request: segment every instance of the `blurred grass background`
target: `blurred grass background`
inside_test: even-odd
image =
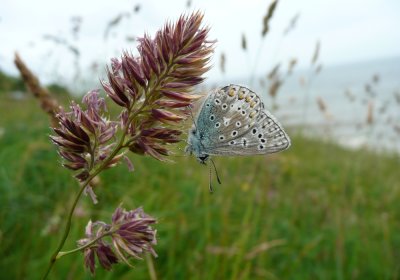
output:
[[[364,150],[350,151],[336,145],[291,134],[293,145],[287,152],[263,157],[217,158],[216,162],[223,184],[211,195],[208,190],[208,168],[201,166],[193,157],[177,157],[174,164],[161,163],[147,157],[133,156],[135,171],[130,174],[124,165],[105,172],[101,175],[102,185],[96,190],[100,203],[93,206],[89,198],[84,198],[80,203],[73,220],[72,231],[64,250],[75,248],[75,240],[83,237],[85,225],[89,219],[109,221],[112,210],[122,201],[125,208],[130,209],[143,205],[146,212],[158,218],[158,258],[153,260],[158,279],[398,279],[400,274],[400,234],[400,186],[399,157],[395,155],[377,154]],[[0,154],[0,261],[1,279],[39,279],[46,267],[49,258],[59,240],[66,211],[79,188],[72,178],[70,172],[61,167],[56,151],[48,139],[50,132],[48,118],[38,108],[37,100],[29,96],[18,101],[4,94],[0,100],[1,119]],[[83,254],[68,255],[57,262],[51,274],[51,279],[90,279],[88,272],[83,269]],[[135,261],[135,269],[119,264],[111,273],[98,269],[96,279],[150,279],[145,261]]]
[[[143,206],[145,211],[159,220],[157,226],[159,243],[155,248],[159,256],[152,262],[158,279],[400,279],[400,181],[398,145],[400,92],[397,77],[399,60],[382,53],[394,67],[377,67],[373,64],[361,64],[362,71],[354,71],[347,64],[340,68],[325,68],[325,61],[343,63],[346,57],[367,58],[368,45],[364,39],[371,38],[375,43],[379,34],[388,34],[394,43],[397,33],[383,28],[387,25],[396,26],[395,2],[382,4],[377,1],[369,6],[348,2],[338,5],[337,1],[321,4],[307,2],[267,1],[261,5],[255,2],[235,3],[209,1],[207,19],[220,42],[214,57],[214,68],[207,85],[221,86],[223,81],[248,84],[263,97],[269,110],[273,110],[287,129],[292,139],[292,148],[276,155],[214,159],[223,184],[218,186],[214,177],[215,194],[208,192],[209,170],[191,157],[175,157],[175,163],[162,163],[146,157],[131,156],[136,170],[131,174],[124,165],[101,173],[101,184],[95,189],[100,203],[94,206],[87,196],[81,200],[73,218],[72,231],[63,250],[74,249],[76,240],[84,237],[84,229],[89,219],[109,221],[111,214],[121,202],[127,210]],[[0,93],[0,279],[40,279],[63,231],[65,215],[79,187],[68,170],[61,167],[60,159],[47,136],[51,133],[49,119],[39,108],[39,102],[26,92],[22,80],[3,72],[12,62],[11,53],[19,49],[56,99],[66,106],[71,96],[68,91],[78,94],[98,84],[97,77],[104,76],[104,66],[110,55],[119,56],[122,49],[134,49],[138,35],[158,27],[158,20],[174,19],[169,10],[179,13],[183,7],[188,10],[201,7],[200,1],[171,2],[121,3],[114,5],[61,2],[56,4],[44,1],[32,4],[46,15],[39,15],[17,5],[6,5],[0,20],[7,36],[4,46],[13,45],[1,54]],[[49,279],[92,279],[83,266],[83,254],[67,255],[55,263]],[[117,264],[111,273],[98,268],[95,279],[150,279],[148,261],[135,261],[135,269]],[[335,144],[332,135],[342,132],[346,145],[358,148],[350,150]],[[379,153],[370,151],[384,143],[390,148]],[[264,31],[272,22],[269,34],[250,24],[261,23]],[[308,137],[314,124],[319,138]],[[379,46],[395,46],[382,37]],[[367,138],[356,145],[348,145],[361,136]],[[276,23],[271,21],[277,2]],[[221,10],[226,9],[230,17],[221,17]],[[303,13],[298,33],[294,32]],[[295,11],[298,5],[311,7]],[[350,38],[355,45],[343,44]],[[66,6],[74,8],[69,16]],[[340,125],[341,121],[347,124],[345,131]],[[343,16],[339,25],[336,15]],[[354,22],[348,19],[369,19]],[[385,127],[381,133],[371,133]],[[303,64],[302,72],[295,72]],[[60,17],[60,6],[65,13]]]

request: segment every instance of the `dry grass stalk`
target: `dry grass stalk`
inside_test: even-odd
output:
[[[280,68],[280,63],[278,63],[274,68],[273,67],[269,73],[268,72],[267,78],[270,80],[274,79],[277,75]]]
[[[400,91],[397,91],[393,92],[393,94],[397,103],[400,104]]]
[[[376,95],[377,94],[374,88],[370,83],[366,83],[364,88],[367,95],[370,97],[374,98]]]
[[[212,246],[207,246],[206,249],[207,252],[214,255],[223,255],[232,256],[236,254],[237,254],[238,250],[236,247],[230,247]]]
[[[373,104],[371,100],[368,104],[367,115],[367,119],[366,121],[368,125],[369,125],[373,124],[373,119],[374,121],[373,114]]]
[[[307,82],[304,76],[303,76],[299,78],[299,82],[300,86],[305,87],[307,83]]]
[[[312,59],[312,65],[315,65],[318,59],[320,51],[320,46],[321,48],[320,44],[321,45],[319,40],[317,40],[314,52]]]
[[[396,124],[393,126],[393,130],[394,129],[396,133],[400,135],[400,125]]]
[[[277,240],[272,240],[268,242],[264,242],[256,246],[247,254],[246,254],[245,258],[248,260],[254,259],[256,256],[263,252],[267,251],[272,248],[275,247],[284,245],[287,242],[283,239],[275,239]]]
[[[317,97],[316,102],[317,100],[317,104],[319,108],[319,109],[326,119],[327,120],[332,120],[333,118],[332,114],[329,113],[327,104],[326,103],[321,97]]]
[[[293,70],[297,63],[297,59],[296,58],[292,58],[289,62],[287,75],[291,75],[293,71]]]
[[[48,34],[47,34],[43,36],[43,39],[54,42],[56,44],[66,47],[70,53],[71,52],[77,59],[80,55],[80,52],[78,48],[75,46],[69,43],[66,39],[52,35]]]
[[[136,13],[138,13],[140,11],[141,7],[141,5],[140,4],[136,4],[134,7],[133,11]]]
[[[72,28],[71,31],[74,38],[76,41],[78,38],[81,27],[82,21],[83,21],[82,17],[78,16],[73,16],[71,19],[72,24]]]
[[[49,116],[51,120],[52,126],[57,127],[58,125],[58,120],[56,116],[59,111],[61,107],[58,102],[50,93],[47,89],[41,86],[38,79],[26,65],[16,52],[14,62],[19,71],[26,86],[31,93],[39,100],[42,110],[46,112]]]
[[[269,22],[273,15],[277,5],[278,1],[279,0],[273,0],[269,6],[267,12],[264,17],[263,20],[263,26],[262,33],[262,37],[265,37],[269,30]]]
[[[372,92],[372,86],[368,83],[366,84],[365,84],[364,88],[366,93],[367,93],[371,94]]]
[[[125,38],[127,42],[136,42],[137,38],[136,36],[126,36],[126,38]]]
[[[129,17],[129,13],[120,13],[114,18],[110,21],[108,23],[104,32],[104,40],[107,40],[109,36],[111,29],[119,25],[121,21],[124,17]]]
[[[326,113],[327,112],[327,108],[326,104],[322,98],[321,97],[317,97],[317,102],[319,109],[322,113]]]
[[[319,64],[316,68],[315,73],[318,74],[320,73],[323,67],[322,64]]]
[[[288,26],[287,27],[284,31],[283,35],[285,36],[286,35],[295,28],[298,20],[300,16],[300,13],[298,13],[294,15],[290,21]]]
[[[273,98],[275,98],[279,89],[283,83],[283,82],[277,75],[273,80],[271,85],[269,89],[269,95]]]
[[[224,53],[221,53],[220,60],[220,68],[222,73],[225,73],[225,70],[226,58]]]
[[[378,73],[377,73],[373,75],[372,78],[372,82],[375,84],[379,83],[380,79],[380,77]]]
[[[244,51],[248,50],[247,49],[247,42],[245,34],[243,32],[241,40],[241,46]]]
[[[378,111],[380,114],[384,114],[386,111],[389,105],[389,101],[387,100],[383,102],[383,103],[378,110]]]

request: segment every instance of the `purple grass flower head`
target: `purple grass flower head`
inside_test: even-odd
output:
[[[71,228],[71,220],[78,201],[83,193],[89,194],[95,203],[96,196],[91,186],[100,172],[117,164],[122,160],[126,162],[131,172],[134,168],[126,153],[130,151],[137,154],[148,155],[159,160],[165,160],[171,152],[170,146],[180,141],[184,121],[188,118],[192,104],[203,95],[193,94],[194,87],[204,80],[203,74],[209,70],[209,62],[215,43],[207,39],[209,29],[202,26],[203,15],[198,11],[189,15],[181,16],[175,24],[168,23],[152,37],[146,35],[138,39],[138,56],[127,51],[119,58],[112,59],[107,71],[107,81],[102,81],[102,86],[109,99],[120,109],[115,116],[108,112],[104,99],[99,96],[98,90],[91,91],[84,96],[81,105],[71,101],[70,111],[60,110],[57,116],[59,127],[53,128],[54,134],[50,136],[53,143],[58,146],[58,151],[63,160],[63,166],[73,171],[75,177],[81,184],[81,188],[76,197],[69,213],[63,237],[58,248],[51,258],[45,279],[57,258],[79,251],[84,253],[85,266],[94,275],[97,263],[106,270],[110,270],[114,264],[122,262],[130,265],[131,259],[141,259],[143,254],[157,255],[153,248],[157,244],[156,231],[153,227],[157,220],[144,213],[142,207],[129,211],[118,207],[113,214],[111,224],[107,224],[101,221],[89,222],[86,228],[85,238],[78,241],[78,248],[69,251],[61,252]]]
[[[84,109],[73,101],[70,106],[71,111],[67,113],[62,110],[57,116],[60,125],[59,128],[52,128],[57,135],[49,137],[59,148],[59,154],[64,160],[63,166],[69,169],[76,171],[75,177],[80,181],[84,181],[88,178],[90,170],[101,163],[107,156],[110,152],[113,145],[110,141],[117,131],[117,124],[105,118],[102,113],[107,109],[103,98],[100,98],[96,89],[86,94],[83,98],[83,103],[86,108]],[[116,162],[109,162],[108,165],[109,167]]]
[[[101,267],[107,270],[111,269],[113,264],[123,262],[131,266],[129,258],[141,259],[141,255],[146,252],[150,252],[153,256],[157,256],[153,248],[156,243],[156,231],[150,226],[157,221],[145,213],[141,207],[134,210],[128,211],[118,207],[115,211],[112,217],[112,224],[107,224],[100,221],[93,223],[90,220],[86,227],[85,238],[78,240],[78,247],[81,247],[84,254],[84,262],[87,269],[94,275],[96,266],[96,257]],[[107,242],[106,238],[111,238],[111,243]]]
[[[52,128],[56,134],[50,138],[59,148],[59,154],[64,159],[63,166],[76,172],[75,176],[80,182],[84,183],[102,170],[114,166],[123,158],[127,162],[129,169],[133,171],[133,165],[121,150],[127,148],[133,153],[149,155],[159,160],[164,160],[170,153],[169,145],[179,142],[182,131],[177,129],[188,117],[192,103],[202,96],[193,94],[193,87],[205,79],[201,76],[209,69],[208,65],[213,49],[214,41],[207,41],[208,28],[202,26],[203,15],[199,11],[190,15],[180,17],[175,24],[168,23],[152,38],[146,35],[138,39],[138,56],[133,56],[130,52],[125,52],[120,59],[111,59],[111,65],[107,70],[108,81],[102,81],[103,88],[110,99],[121,108],[118,119],[114,121],[105,116],[107,109],[103,98],[100,98],[97,90],[90,91],[83,99],[83,108],[74,102],[71,103],[70,112],[61,111],[57,117],[60,124],[60,128]],[[95,202],[95,194],[89,185],[85,190]],[[119,140],[114,139],[117,131],[121,131]]]
[[[79,247],[91,245],[83,249],[84,255],[84,261],[85,265],[90,271],[93,276],[95,273],[95,260],[96,256],[101,266],[106,270],[110,270],[113,264],[118,263],[118,259],[112,249],[111,246],[103,241],[102,238],[108,235],[109,226],[107,224],[100,222],[92,223],[90,220],[85,231],[86,238],[82,239],[77,242]]]
[[[153,248],[153,246],[157,244],[156,237],[156,231],[150,226],[156,222],[156,220],[145,213],[141,207],[131,211],[127,211],[119,207],[115,211],[112,217],[112,227],[113,231],[112,238],[113,246],[118,257],[127,264],[130,265],[128,258],[132,257],[137,259],[141,259],[141,255],[146,251],[150,252],[153,256],[158,257]]]
[[[146,35],[139,39],[138,56],[125,52],[120,59],[111,59],[111,67],[107,70],[108,82],[102,81],[103,89],[114,103],[122,107],[118,124],[104,117],[104,113],[107,109],[105,105],[104,99],[100,98],[96,90],[90,92],[82,99],[86,109],[82,109],[78,104],[71,102],[70,112],[61,111],[57,117],[60,123],[60,128],[54,128],[55,136],[51,136],[52,141],[59,146],[59,153],[65,160],[63,164],[66,168],[76,171],[75,177],[82,182],[89,178],[93,169],[107,160],[103,165],[103,169],[113,166],[124,157],[124,153],[113,153],[112,158],[108,158],[115,145],[111,140],[116,133],[121,128],[123,137],[118,149],[125,147],[135,153],[149,155],[162,161],[169,153],[167,145],[178,142],[181,131],[172,128],[187,119],[191,104],[201,96],[192,93],[193,87],[203,81],[202,75],[209,69],[208,65],[213,49],[213,42],[207,40],[208,28],[202,27],[203,14],[197,12],[187,16],[181,16],[175,24],[168,23],[152,38]]]
[[[120,118],[120,126],[127,131],[129,148],[134,153],[149,155],[162,161],[169,152],[167,145],[178,142],[180,133],[170,127],[178,125],[188,117],[190,105],[202,96],[193,94],[193,87],[205,79],[201,76],[209,69],[208,65],[213,49],[214,42],[207,40],[208,28],[202,26],[203,15],[197,12],[187,16],[181,16],[175,24],[168,23],[152,38],[146,35],[138,39],[139,44],[138,49],[139,55],[135,57],[130,52],[125,52],[120,59],[113,59],[108,72],[108,81],[101,82],[107,94],[115,103],[123,108]],[[148,131],[154,128],[164,131],[160,134],[154,133],[149,136]]]

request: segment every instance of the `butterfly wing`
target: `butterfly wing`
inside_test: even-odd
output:
[[[258,95],[247,88],[236,85],[231,85],[222,88],[210,93],[204,102],[197,118],[197,129],[202,132],[201,147],[203,152],[210,155],[244,155],[265,154],[277,152],[287,149],[290,145],[290,139],[277,120],[266,110]]]

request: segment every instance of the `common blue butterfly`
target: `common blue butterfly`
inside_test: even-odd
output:
[[[201,163],[205,164],[210,155],[231,156],[253,155],[275,153],[289,148],[291,143],[289,137],[280,124],[271,113],[266,110],[260,98],[256,93],[245,87],[237,85],[229,85],[209,92],[200,108],[193,125],[189,132],[188,141],[187,152],[194,155]]]

